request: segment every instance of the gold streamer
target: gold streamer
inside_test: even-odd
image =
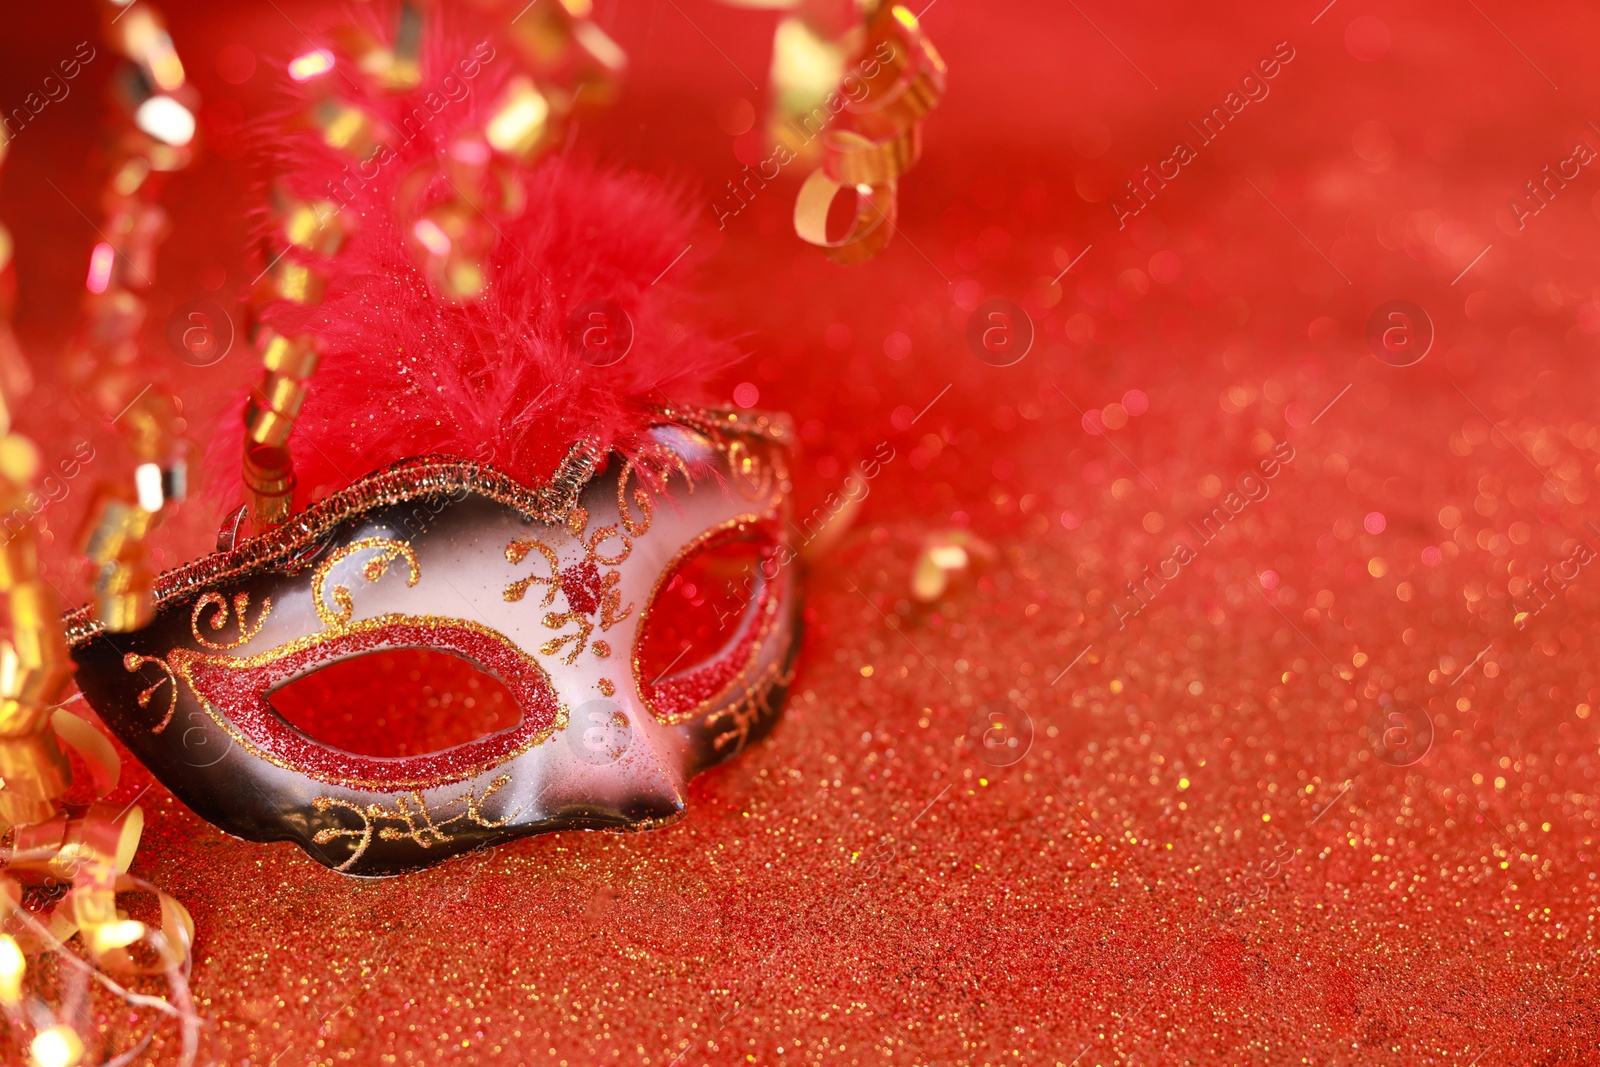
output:
[[[95,570],[95,608],[110,629],[129,630],[144,626],[151,616],[153,576],[144,542],[171,497],[181,495],[184,478],[179,443],[182,425],[179,405],[167,386],[145,375],[138,362],[138,340],[147,307],[140,293],[151,287],[156,248],[169,229],[166,214],[155,201],[162,183],[149,181],[150,175],[180,170],[192,161],[199,103],[159,13],[151,7],[101,0],[101,20],[106,43],[139,72],[115,82],[124,116],[105,198],[106,220],[100,231],[104,238],[92,255],[82,324],[68,357],[70,379],[108,421],[115,423],[137,466],[134,485],[100,486],[86,529],[86,554]]]
[[[921,123],[943,97],[946,67],[908,8],[865,0],[723,0],[736,7],[794,9],[797,13],[781,22],[775,37],[771,79],[773,101],[768,123],[771,139],[806,159],[820,158],[820,165],[803,183],[793,212],[796,234],[840,264],[858,263],[874,257],[890,242],[896,225],[898,180],[917,163],[921,150]],[[833,235],[828,222],[834,203],[849,189],[856,194],[856,209],[842,234]]]
[[[181,1017],[184,1063],[192,1062],[199,1032],[186,984],[194,927],[179,902],[126,874],[143,829],[143,812],[135,804],[65,804],[73,772],[66,751],[78,753],[97,799],[117,787],[121,762],[108,739],[82,719],[55,705],[72,676],[58,602],[39,572],[36,532],[30,524],[0,547],[0,591],[5,593],[11,638],[0,643],[0,836],[0,926],[0,1010],[37,1067],[77,1064],[99,1036],[79,1032],[29,986],[30,957],[49,952],[134,1005],[149,1006]],[[71,356],[72,373],[104,416],[117,422],[139,467],[135,486],[100,488],[91,507],[86,552],[97,571],[95,609],[103,625],[119,630],[141,625],[150,616],[153,579],[144,564],[143,540],[181,478],[173,477],[178,407],[170,395],[134,370],[145,305],[137,290],[148,287],[155,246],[167,227],[146,178],[188,163],[195,101],[161,18],[147,3],[132,9],[106,0],[101,9],[108,43],[138,68],[143,78],[127,80],[129,120],[108,185],[106,239],[93,256],[83,325]],[[9,327],[11,238],[0,229],[0,505],[14,508],[30,491],[39,468],[37,449],[9,425],[31,383]],[[152,930],[117,907],[118,892],[155,892],[163,920]],[[167,975],[172,1001],[131,993],[108,977],[110,972]],[[23,905],[23,885],[54,886],[72,887],[56,906],[36,916]],[[128,949],[142,941],[155,963],[140,963]],[[89,957],[83,960],[67,943],[75,937]],[[166,102],[152,109],[139,106],[159,96]]]
[[[893,233],[896,210],[895,184],[891,181],[885,185],[849,188],[830,178],[825,169],[819,168],[810,175],[802,186],[797,198],[794,215],[795,232],[805,241],[821,248],[837,263],[850,264],[864,261],[873,257],[887,245]],[[828,220],[832,204],[841,193],[853,193],[857,198],[856,212],[850,228],[842,237],[829,239]]]

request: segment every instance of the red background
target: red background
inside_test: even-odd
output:
[[[800,173],[787,174],[718,234],[708,205],[758,147],[720,125],[736,97],[760,106],[775,16],[690,0],[599,2],[596,14],[632,59],[624,97],[578,136],[603,157],[699,184],[708,225],[689,256],[722,326],[746,334],[752,355],[723,388],[747,382],[802,425],[799,508],[816,507],[881,440],[895,448],[847,542],[809,575],[810,628],[788,717],[770,740],[696,783],[687,821],[648,835],[555,834],[403,879],[361,884],[324,871],[293,848],[228,841],[152,786],[137,871],[187,902],[198,924],[195,974],[208,1054],[226,1063],[1599,1063],[1594,972],[1597,577],[1587,569],[1523,630],[1511,624],[1519,582],[1599,537],[1600,419],[1594,414],[1600,181],[1588,166],[1519,230],[1507,202],[1582,139],[1600,149],[1592,7],[1478,2],[1184,5],[935,0],[923,24],[951,66],[950,93],[926,126],[926,157],[902,183],[901,235],[871,264],[837,268],[792,237],[788,218]],[[104,121],[105,49],[16,141],[0,189],[0,215],[19,238],[20,330],[42,381],[22,420],[51,460],[87,436],[99,455],[45,513],[56,580],[82,588],[68,547],[90,480],[118,473],[114,439],[78,417],[53,380],[94,235]],[[305,46],[295,28],[318,4],[163,4],[204,105],[205,162],[174,180],[154,323],[184,300],[243,288],[248,174],[237,129],[269,101],[266,66]],[[1296,58],[1125,230],[1107,201],[1284,40]],[[12,11],[0,56],[0,104],[13,108],[83,39],[99,44],[87,3]],[[1276,440],[1293,445],[1294,461],[1143,610],[1117,626],[1125,582],[1156,566]],[[912,605],[908,579],[925,535],[964,526],[997,548],[994,562],[931,609]],[[1034,349],[1015,367],[987,367],[963,339],[971,309],[993,295],[1022,302],[1038,324]],[[1393,298],[1423,306],[1437,335],[1420,364],[1391,368],[1368,351],[1367,317]],[[1366,727],[1389,697],[1428,708],[1436,738],[1422,761],[1400,769],[1380,761]],[[244,345],[212,368],[170,367],[196,435],[255,371]],[[1034,732],[1027,758],[1004,769],[979,760],[966,731],[975,708],[1007,702]],[[165,566],[207,549],[218,515],[197,501],[164,532]],[[1082,421],[1136,389],[1149,409],[1106,436]],[[227,44],[249,47],[259,67],[242,85],[222,80],[216,59]],[[103,1021],[120,1048],[139,1027],[119,1015]],[[120,795],[132,798],[148,777],[130,765]]]

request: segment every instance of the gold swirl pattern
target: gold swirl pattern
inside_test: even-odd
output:
[[[522,600],[529,588],[534,585],[547,586],[542,603],[546,607],[551,605],[560,586],[560,568],[557,554],[544,543],[528,538],[515,540],[505,548],[506,560],[514,565],[520,563],[536,550],[546,562],[550,572],[548,577],[531,575],[512,583],[504,590],[503,597],[508,603]]]
[[[497,820],[486,819],[480,806],[513,779],[503,773],[494,779],[479,797],[471,787],[460,795],[438,805],[439,811],[463,803],[466,809],[448,818],[438,819],[418,790],[398,797],[391,808],[377,803],[362,805],[325,795],[314,798],[312,802],[317,811],[325,813],[333,809],[353,812],[361,822],[359,826],[334,826],[317,830],[312,840],[319,845],[346,838],[355,838],[351,854],[335,871],[345,872],[362,858],[374,838],[387,841],[411,840],[424,849],[455,840],[444,829],[464,820],[477,826],[493,829],[505,826],[522,811],[519,807]],[[397,822],[400,826],[378,825]]]
[[[735,754],[742,750],[754,725],[764,717],[775,715],[779,709],[771,704],[773,693],[788,686],[796,675],[792,668],[787,669],[780,663],[774,663],[747,684],[737,700],[707,715],[703,725],[710,729],[723,720],[729,720],[730,725],[713,738],[713,747],[719,752],[732,742]]]
[[[586,647],[596,625],[588,617],[576,610],[562,613],[548,613],[543,620],[543,625],[550,629],[558,630],[570,623],[577,625],[576,632],[559,635],[542,644],[539,651],[543,655],[554,656],[570,643],[572,647],[570,652],[562,659],[566,664],[572,664]]]
[[[507,561],[519,563],[537,551],[549,569],[548,576],[531,574],[509,584],[502,593],[507,603],[521,600],[533,584],[547,587],[542,606],[550,606],[558,589],[565,594],[569,610],[546,612],[541,621],[546,628],[554,630],[576,627],[543,643],[538,651],[551,657],[568,650],[562,661],[572,665],[587,647],[602,659],[611,655],[608,643],[590,641],[596,630],[606,632],[629,617],[635,605],[622,605],[619,567],[631,554],[635,540],[648,532],[654,520],[654,494],[663,494],[673,471],[681,473],[692,491],[694,482],[682,458],[673,450],[657,443],[625,461],[619,473],[616,492],[619,522],[588,531],[589,511],[576,505],[567,516],[567,528],[585,549],[583,560],[563,569],[555,552],[542,542],[522,537],[505,546]],[[613,542],[620,544],[607,555],[601,548]],[[707,440],[707,445],[726,452],[727,447]]]
[[[379,553],[362,567],[362,576],[370,584],[383,577],[394,560],[404,558],[408,565],[407,585],[414,588],[421,578],[420,563],[414,551],[408,545],[390,538],[370,537],[359,539],[339,548],[318,566],[312,577],[313,605],[319,618],[329,630],[341,631],[347,628],[354,614],[354,605],[350,589],[343,585],[334,585],[331,595],[338,610],[329,608],[324,598],[324,586],[334,566],[353,555],[371,549],[380,549]]]
[[[233,606],[240,633],[236,639],[227,643],[216,643],[207,638],[201,631],[199,623],[202,612],[208,607],[216,607],[220,609],[209,622],[209,628],[214,631],[223,629],[227,625],[229,616],[228,602],[224,596],[215,592],[208,592],[198,599],[191,615],[190,627],[192,635],[199,644],[214,651],[227,651],[245,644],[258,635],[272,609],[271,597],[264,598],[254,626],[247,625],[245,615],[251,598],[247,592],[239,592],[234,599]]]
[[[158,657],[142,656],[135,653],[128,653],[123,660],[125,669],[130,673],[138,671],[142,665],[147,663],[156,665],[164,671],[165,677],[138,693],[137,702],[141,708],[147,708],[155,691],[163,684],[170,684],[170,701],[164,717],[151,730],[151,734],[158,734],[164,731],[175,713],[178,695],[174,671],[164,659]]]
[[[623,534],[615,524],[598,529],[584,541],[587,559],[601,566],[615,567],[624,562],[630,555],[633,547],[631,538]],[[622,543],[621,551],[615,556],[603,556],[599,550],[600,545],[613,538],[619,539]],[[644,528],[648,530],[648,519]]]

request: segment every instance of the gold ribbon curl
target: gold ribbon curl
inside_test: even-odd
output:
[[[852,76],[860,79],[865,91],[842,108],[844,126],[821,133],[822,163],[802,184],[794,209],[795,234],[840,264],[858,263],[874,257],[888,245],[896,227],[898,181],[919,161],[922,146],[921,123],[940,101],[946,86],[946,65],[922,32],[915,16],[904,6],[883,4],[866,16],[865,25],[845,37],[861,40],[840,84],[842,89]],[[855,214],[842,234],[833,235],[829,223],[837,199],[848,191],[856,196]],[[775,48],[803,49],[806,38],[780,33]],[[805,64],[775,54],[774,72]],[[782,97],[788,86],[774,85],[775,95]]]

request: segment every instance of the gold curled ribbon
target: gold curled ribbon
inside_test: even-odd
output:
[[[77,753],[83,760],[91,773],[97,797],[105,797],[115,788],[120,778],[120,759],[114,747],[106,736],[83,719],[63,709],[57,709],[51,716],[51,726],[59,741]]]
[[[860,101],[849,104],[846,109],[853,117],[858,128],[869,135],[884,137],[895,135],[920,122],[937,106],[945,90],[947,69],[942,58],[920,30],[914,17],[901,6],[889,12],[888,32],[877,39],[888,41],[894,51],[877,79],[868,82],[870,92]],[[887,88],[879,92],[874,81],[889,81]]]
[[[920,127],[912,126],[887,139],[875,141],[856,131],[828,131],[823,140],[823,169],[832,180],[843,185],[858,186],[882,186],[896,180],[917,162],[921,149]]]
[[[829,258],[844,265],[871,259],[887,245],[895,229],[898,179],[913,167],[921,155],[921,122],[940,101],[945,89],[946,65],[919,28],[916,17],[904,6],[882,6],[869,15],[853,65],[847,65],[840,89],[858,77],[866,92],[843,107],[845,128],[827,130],[822,135],[823,165],[809,176],[798,194],[794,216],[795,231],[801,239],[822,249]],[[836,197],[846,187],[854,187],[859,197],[856,219],[841,237],[829,237],[828,216]],[[775,72],[784,64],[775,56]]]
[[[27,524],[0,546],[0,584],[11,626],[0,650],[0,826],[8,843],[0,854],[0,1004],[20,1048],[31,1028],[33,1064],[78,1063],[87,1041],[76,1028],[94,1021],[76,1009],[60,1014],[51,999],[71,1005],[80,994],[61,981],[61,970],[73,966],[133,1005],[161,1003],[132,993],[109,979],[112,972],[141,973],[128,947],[146,940],[182,1009],[184,1062],[192,1062],[199,1024],[186,988],[194,925],[178,901],[126,876],[145,823],[141,808],[102,802],[120,780],[120,758],[110,741],[94,727],[56,704],[72,674],[59,615],[48,585],[40,579],[36,530]],[[73,374],[108,418],[115,413],[138,470],[133,485],[107,486],[91,501],[86,550],[96,572],[94,611],[110,629],[135,629],[150,617],[153,587],[143,541],[179,480],[172,477],[180,411],[171,394],[125,364],[143,318],[154,249],[166,227],[149,174],[180,167],[188,161],[187,134],[170,145],[143,128],[125,130],[112,168],[109,237],[93,255],[85,319],[72,351]],[[129,13],[127,5],[106,0],[101,9],[110,45],[141,71],[134,104],[161,96],[172,114],[193,118],[197,106],[160,17],[147,4]],[[30,490],[41,467],[33,443],[11,432],[10,418],[26,391],[27,379],[12,372],[9,361],[20,357],[9,329],[10,301],[0,300],[0,501],[8,508]],[[116,893],[134,889],[157,892],[163,921],[157,932],[118,909]],[[24,904],[23,885],[51,890],[65,883],[72,888],[57,904],[36,914]],[[96,801],[82,808],[68,793],[77,775],[88,777]],[[53,969],[29,964],[29,953],[55,955]],[[10,263],[9,238],[0,237],[0,272]],[[65,944],[80,934],[87,961]]]
[[[72,889],[51,912],[37,917],[21,905],[21,886],[14,880],[0,874],[0,920],[16,916],[17,922],[7,924],[16,932],[7,935],[22,955],[49,952],[77,960],[65,943],[79,935],[94,967],[102,972],[127,977],[180,973],[188,964],[195,938],[194,921],[183,904],[144,880],[98,864],[79,873]],[[155,929],[130,917],[118,904],[118,894],[145,892],[155,895],[161,920]],[[153,950],[153,963],[140,963],[127,948],[142,941]],[[13,990],[0,983],[0,1001],[20,1000],[20,981]]]
[[[893,180],[879,186],[848,187],[830,178],[824,168],[819,168],[806,179],[797,197],[794,214],[795,231],[804,241],[823,249],[832,261],[847,265],[871,259],[886,246],[893,234],[896,211],[896,186]],[[842,237],[830,238],[828,234],[828,219],[834,200],[849,187],[858,197],[855,219]]]

